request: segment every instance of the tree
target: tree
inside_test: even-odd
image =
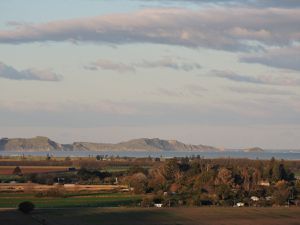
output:
[[[72,161],[71,160],[71,159],[68,155],[66,158],[65,156],[65,161],[68,162]]]
[[[102,155],[98,155],[96,156],[96,160],[100,161],[98,160],[103,160],[104,156]]]
[[[26,214],[27,214],[34,210],[35,207],[33,203],[29,201],[23,201],[25,202],[21,202],[18,207],[18,210]]]
[[[225,184],[230,186],[232,185],[234,180],[232,175],[232,171],[225,168],[221,168],[219,171],[215,181],[215,184],[218,185]]]
[[[287,173],[285,169],[283,164],[280,164],[278,169],[279,171],[279,179],[282,180],[287,180]]]
[[[179,171],[179,166],[177,162],[177,159],[175,158],[168,160],[165,165],[164,168],[164,174],[167,180],[173,180],[177,177],[176,176],[180,170]]]
[[[138,194],[145,193],[146,193],[147,189],[147,177],[142,173],[136,173],[129,177],[129,185],[134,188],[134,193]]]
[[[286,204],[290,196],[290,187],[289,187],[287,182],[282,180],[283,181],[278,181],[275,186],[275,189],[273,195],[273,199],[275,204],[282,205]]]
[[[12,174],[15,175],[22,175],[22,171],[20,167],[18,166],[16,167],[15,167]]]

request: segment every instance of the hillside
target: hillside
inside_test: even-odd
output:
[[[28,139],[22,138],[11,138],[13,139],[4,138],[0,139],[0,150],[5,151],[46,151],[59,150],[63,150],[61,145],[53,141],[46,137],[42,137],[38,136],[39,137],[29,138]]]
[[[152,139],[146,138],[141,138],[115,144],[105,143],[78,142],[72,144],[60,144],[53,141],[46,137],[36,137],[34,138],[25,139],[23,138],[16,138],[12,139],[4,138],[0,140],[0,150],[5,151],[42,151],[63,150],[70,151],[74,150],[83,151],[218,151],[218,149],[210,146],[200,145],[195,145],[185,144],[181,142],[174,140],[164,140],[156,138]]]
[[[152,139],[144,138],[140,138],[142,139],[136,139],[125,142],[120,142],[122,143],[117,144],[117,147],[123,149],[129,149],[138,150],[142,149],[150,151],[161,151],[159,150],[168,151],[197,151],[214,150],[218,150],[215,148],[210,146],[200,145],[195,145],[185,144],[176,140],[164,140],[156,138]]]

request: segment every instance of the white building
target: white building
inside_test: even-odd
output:
[[[257,202],[255,201],[259,201],[259,198],[256,196],[251,196],[251,200]]]
[[[239,202],[235,204],[237,205],[235,206],[240,207],[244,207],[245,204],[243,202]]]

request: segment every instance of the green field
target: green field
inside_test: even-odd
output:
[[[141,199],[141,196],[128,194],[117,193],[107,194],[109,193],[97,194],[77,194],[67,195],[62,198],[60,197],[56,198],[48,197],[38,198],[31,194],[0,194],[0,208],[16,208],[20,202],[25,201],[30,201],[34,203],[37,208],[57,208],[80,207],[106,207],[129,206],[136,206]]]
[[[62,209],[42,209],[36,210],[30,215],[25,215],[15,210],[0,210],[1,224],[10,225],[31,225],[42,224],[41,221],[45,221],[45,225],[96,225],[100,224],[107,225],[190,225],[274,225],[300,225],[300,208],[224,208],[220,207],[182,208],[165,208],[161,209],[151,208],[127,208],[121,207],[119,208],[84,208]]]

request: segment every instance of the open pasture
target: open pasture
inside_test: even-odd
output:
[[[60,172],[64,172],[68,171],[68,167],[62,166],[20,166],[20,168],[22,172],[22,174],[39,173]],[[17,167],[15,166],[0,166],[0,175],[12,175],[14,170]]]
[[[17,208],[18,204],[24,201],[30,201],[35,204],[36,208],[63,208],[86,207],[106,207],[129,206],[134,206],[140,201],[142,197],[138,195],[134,195],[127,193],[81,193],[72,193],[66,194],[62,197],[37,197],[33,194],[19,193],[5,193],[0,194],[0,208]]]

